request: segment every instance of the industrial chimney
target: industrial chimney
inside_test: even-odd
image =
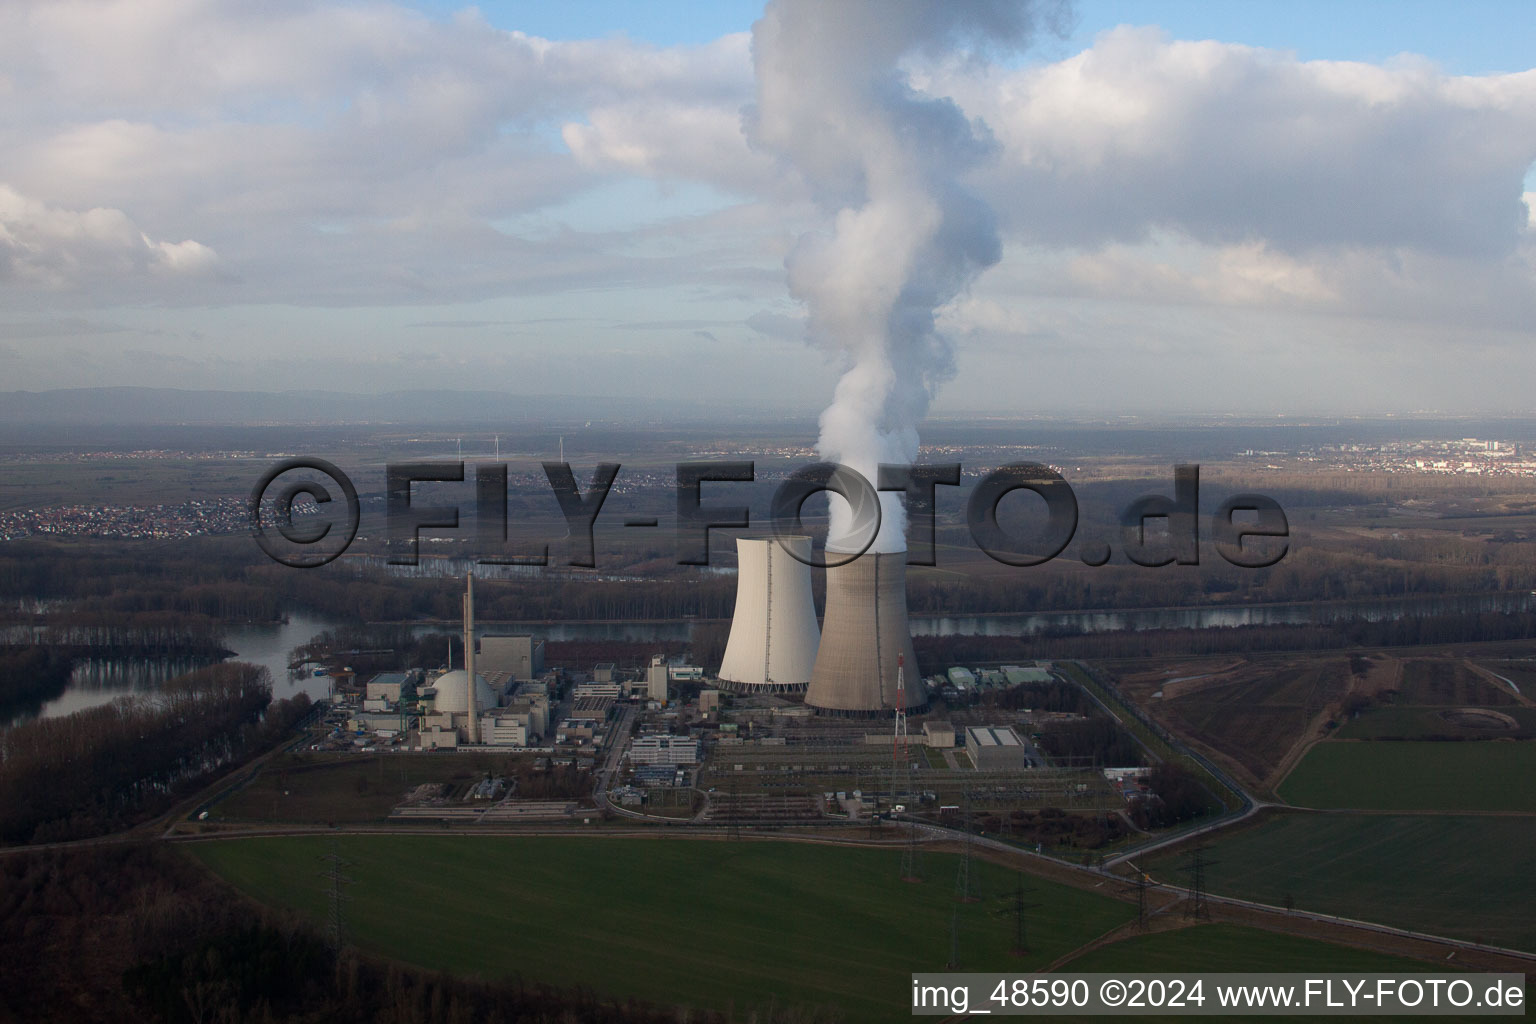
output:
[[[809,562],[813,556],[810,539],[802,536],[779,538],[737,538],[738,570],[737,590],[731,630],[718,676],[736,692],[801,692],[809,682],[816,657],[819,635],[813,600]]]
[[[899,663],[904,655],[907,683],[905,689],[906,711],[911,712],[926,706],[927,701],[908,628],[905,585],[905,551],[883,553],[867,552],[845,564],[827,568],[827,593],[821,640],[805,699],[806,705],[830,714],[869,718],[895,714]]]
[[[477,696],[475,662],[473,573],[466,576],[466,592],[463,599],[464,636],[465,698],[467,714],[467,737],[470,744],[479,744],[479,710]]]

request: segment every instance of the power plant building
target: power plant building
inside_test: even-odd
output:
[[[431,685],[436,692],[433,707],[433,712],[459,715],[466,715],[468,711],[467,685],[467,673],[463,670],[455,670],[438,677]],[[499,702],[494,689],[482,674],[476,673],[476,703],[479,710],[497,706]]]
[[[511,680],[526,681],[538,678],[544,671],[544,642],[527,635],[500,635],[488,634],[480,638],[477,656],[477,668],[488,675],[504,671]]]
[[[478,745],[481,741],[481,712],[496,708],[501,704],[499,692],[476,668],[476,654],[474,640],[474,615],[473,576],[466,579],[466,591],[462,601],[464,668],[443,673],[430,682],[425,696],[432,696],[431,708],[424,717],[418,736],[418,744],[423,750],[463,744]],[[456,737],[451,744],[445,740],[446,733]]]
[[[383,672],[376,675],[365,684],[365,699],[371,700],[382,699],[392,704],[400,700],[402,689],[411,681],[411,673],[403,672]]]
[[[653,657],[646,671],[646,695],[648,699],[664,702],[668,701],[669,677],[669,670],[662,656],[658,655]]]
[[[909,714],[927,706],[928,700],[909,633],[905,584],[905,551],[885,553],[868,552],[844,564],[827,569],[826,606],[819,646],[804,703],[820,712],[855,717],[893,715],[897,707],[898,673],[904,682],[904,708]]]
[[[520,711],[507,708],[497,708],[485,711],[481,716],[480,731],[483,742],[488,745],[516,746],[523,747],[532,745],[538,736],[538,730],[534,728],[533,715],[528,711]]]
[[[699,763],[699,744],[696,738],[668,735],[649,735],[636,738],[632,743],[629,754],[631,763],[635,765],[686,765]]]
[[[731,629],[718,676],[727,688],[738,692],[799,692],[805,690],[812,677],[820,636],[815,614],[809,561],[813,556],[809,537],[737,538],[738,570],[736,599]]]
[[[1010,726],[971,726],[966,728],[966,750],[976,768],[984,771],[1030,768],[1029,748]]]

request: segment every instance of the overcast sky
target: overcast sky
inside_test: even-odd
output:
[[[550,394],[637,394],[806,411],[825,405],[840,369],[835,356],[804,341],[803,310],[789,297],[784,260],[799,235],[824,223],[798,169],[749,142],[743,119],[755,96],[750,29],[762,6],[739,3],[490,4],[74,2],[0,4],[0,390],[119,385],[362,391],[451,386]],[[1536,29],[1527,4],[1252,2],[1082,3],[1044,27],[1030,47],[925,52],[903,65],[912,89],[956,103],[991,148],[964,161],[964,184],[996,211],[1003,257],[938,315],[955,348],[955,373],[938,394],[933,412],[1536,413]]]

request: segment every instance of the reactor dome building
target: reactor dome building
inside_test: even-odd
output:
[[[431,683],[437,694],[433,706],[435,711],[467,716],[470,709],[467,684],[468,676],[463,669],[446,672]],[[475,673],[475,709],[477,713],[483,709],[497,707],[498,701],[495,690],[483,675]]]
[[[820,712],[849,717],[880,717],[894,714],[898,707],[898,675],[902,677],[902,707],[910,713],[927,706],[926,692],[918,667],[909,631],[905,583],[906,551],[865,553],[851,561],[827,568],[826,603],[820,642],[804,703]]]
[[[811,679],[820,636],[816,618],[809,561],[813,556],[810,537],[796,536],[780,538],[737,538],[738,570],[736,599],[732,623],[719,674],[726,688],[739,692],[803,692]]]

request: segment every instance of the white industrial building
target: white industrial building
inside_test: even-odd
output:
[[[928,721],[923,724],[923,741],[926,746],[937,748],[947,748],[954,747],[956,743],[956,731],[952,723],[941,721]]]
[[[352,712],[348,718],[348,731],[371,733],[385,738],[392,737],[404,731],[409,719],[405,718],[398,710],[365,710]]]
[[[969,726],[966,730],[966,751],[977,770],[998,770],[1030,768],[1029,748],[1010,726]]]
[[[531,715],[525,711],[517,711],[510,708],[495,708],[481,714],[480,727],[482,742],[487,745],[524,747],[533,745],[539,734],[532,726]]]
[[[525,681],[538,678],[544,671],[544,641],[535,639],[528,635],[504,635],[488,634],[480,638],[477,665],[480,671],[488,673],[505,672],[512,680]]]
[[[529,720],[529,729],[536,736],[542,738],[549,732],[551,704],[547,691],[542,689],[532,690],[526,686],[519,689],[505,705],[509,711],[528,714]]]
[[[584,698],[601,698],[620,699],[625,695],[623,683],[615,682],[578,683],[572,690],[572,700]]]
[[[391,704],[400,701],[402,689],[411,681],[412,673],[402,672],[387,672],[377,674],[365,684],[365,700],[383,700]]]
[[[636,738],[632,743],[629,754],[631,763],[635,765],[682,765],[699,763],[699,744],[695,738],[668,735],[649,735]]]
[[[456,730],[437,727],[422,728],[418,733],[418,746],[420,750],[454,749],[458,746],[458,734]]]
[[[669,672],[663,656],[657,655],[652,658],[646,673],[646,695],[648,699],[657,700],[665,703],[668,699]]]

